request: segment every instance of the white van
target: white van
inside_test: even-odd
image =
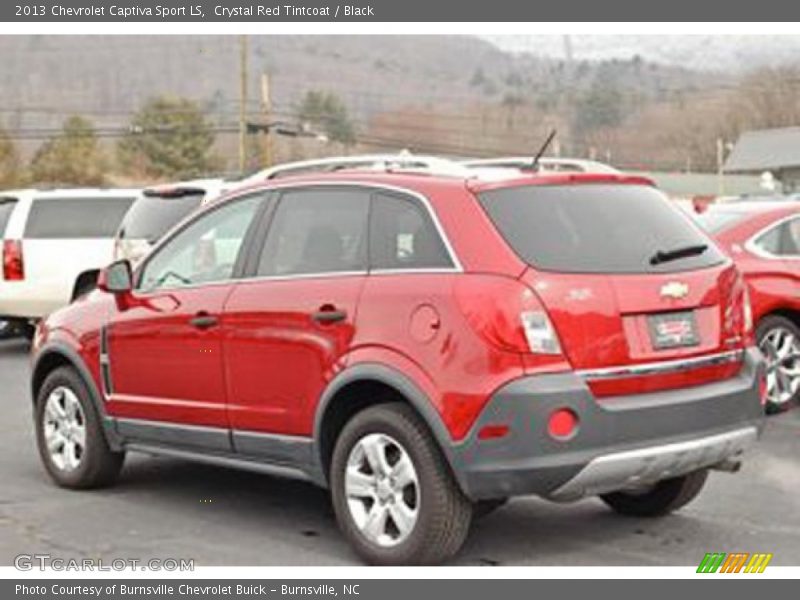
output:
[[[4,230],[2,244],[2,268],[0,272],[0,320],[7,320],[30,335],[32,323],[95,287],[97,272],[113,260],[115,233],[132,204],[142,193],[138,189],[69,189],[64,190],[21,190],[0,192],[0,232]]]

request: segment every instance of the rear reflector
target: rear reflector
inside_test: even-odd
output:
[[[548,422],[548,432],[551,437],[562,440],[571,437],[577,429],[578,421],[577,415],[571,410],[566,408],[556,410],[551,415]]]
[[[4,240],[3,245],[3,276],[5,281],[20,281],[24,279],[24,267],[22,249],[22,242],[18,240]]]
[[[509,426],[500,424],[499,425],[491,424],[481,428],[478,433],[478,439],[483,440],[494,439],[503,437],[509,433]]]

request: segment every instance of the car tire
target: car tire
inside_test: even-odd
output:
[[[473,519],[481,519],[493,513],[507,504],[509,498],[498,498],[494,499],[480,500],[473,503]]]
[[[83,378],[72,367],[61,367],[49,374],[41,387],[36,400],[35,413],[36,436],[40,457],[46,470],[55,483],[62,487],[76,489],[96,488],[112,484],[118,476],[124,461],[124,452],[113,452],[107,442],[99,416]]]
[[[468,534],[472,515],[472,504],[463,494],[453,476],[449,466],[426,425],[409,405],[392,403],[370,407],[356,414],[343,428],[336,442],[331,462],[330,479],[332,502],[339,526],[358,555],[367,563],[382,565],[437,564],[449,558],[459,550]]]
[[[787,367],[800,368],[800,358],[792,361],[790,356],[800,352],[800,328],[792,321],[787,318],[776,315],[770,315],[761,320],[756,329],[756,337],[758,345],[767,362],[767,396],[765,409],[768,414],[773,414],[785,411],[800,400],[800,375],[792,376],[786,373]],[[795,384],[799,386],[792,392],[792,388]]]
[[[708,476],[708,469],[702,469],[682,476],[660,481],[644,492],[615,492],[601,495],[600,498],[617,513],[628,516],[645,517],[656,517],[665,515],[681,508],[694,499],[700,492]]]

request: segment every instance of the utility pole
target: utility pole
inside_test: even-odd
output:
[[[240,100],[239,123],[239,171],[244,174],[246,167],[246,129],[247,107],[247,87],[248,39],[246,35],[241,35],[239,39],[240,53]]]
[[[718,196],[724,196],[724,173],[723,169],[725,156],[725,144],[723,138],[717,138],[716,143],[716,163],[717,161]]]
[[[262,121],[264,123],[263,156],[263,168],[267,168],[272,166],[274,158],[272,144],[272,138],[269,131],[271,116],[271,95],[269,74],[262,72],[261,79],[261,99]]]

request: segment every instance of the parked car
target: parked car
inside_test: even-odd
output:
[[[28,335],[32,334],[32,323],[93,288],[100,269],[113,258],[114,232],[139,192],[131,189],[70,189],[66,190],[20,190],[0,193],[0,210],[7,222],[3,238],[2,255],[3,268],[0,277],[0,316]]]
[[[226,190],[227,182],[223,179],[216,178],[180,182],[162,185],[145,189],[126,214],[117,232],[114,247],[114,260],[127,259],[135,263],[142,259],[150,249],[170,229],[199,207],[220,196]]]
[[[367,169],[277,180],[239,190],[207,206],[170,232],[134,270],[126,260],[104,269],[96,291],[48,317],[38,328],[33,347],[32,381],[37,441],[44,467],[58,485],[75,489],[109,484],[117,477],[127,451],[159,454],[303,478],[330,489],[335,514],[343,533],[363,560],[381,564],[434,563],[447,559],[462,546],[472,519],[502,505],[509,496],[535,494],[561,502],[596,495],[621,515],[658,516],[680,508],[699,493],[710,469],[737,470],[741,453],[756,439],[762,423],[763,363],[754,343],[744,282],[730,259],[646,179],[612,174],[530,174],[489,181],[435,170]]]
[[[4,234],[7,223],[15,204],[13,200],[9,198],[4,198],[0,196],[0,239],[2,239]],[[0,318],[0,339],[6,339],[13,336],[16,332],[15,328],[11,322]]]
[[[763,201],[741,202],[716,205],[699,217],[700,221],[735,259],[747,282],[752,301],[758,344],[767,360],[767,411],[779,412],[788,408],[800,398],[800,203]]]

